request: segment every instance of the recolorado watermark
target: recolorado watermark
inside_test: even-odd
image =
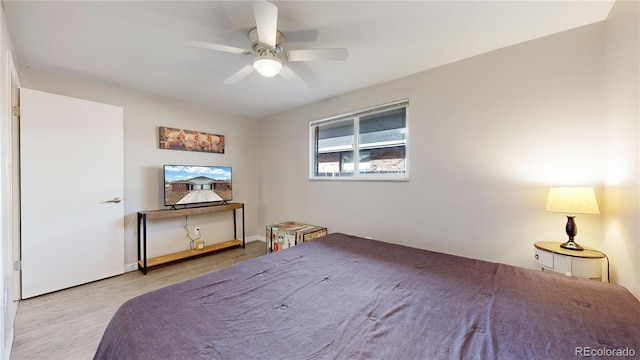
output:
[[[631,348],[619,348],[617,349],[601,347],[602,348],[586,347],[575,347],[575,356],[578,357],[635,357],[636,353],[635,349]]]

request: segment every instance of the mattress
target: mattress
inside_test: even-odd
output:
[[[640,352],[640,303],[627,289],[614,284],[563,276],[392,244],[338,233],[334,233],[289,249],[256,258],[221,270],[133,298],[121,306],[107,326],[94,359],[516,359],[557,359],[588,355],[610,355]]]

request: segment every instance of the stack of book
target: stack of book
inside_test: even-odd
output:
[[[294,246],[303,242],[309,241],[325,235],[327,234],[327,228],[319,226],[290,221],[269,225],[266,228],[267,253],[279,251]]]

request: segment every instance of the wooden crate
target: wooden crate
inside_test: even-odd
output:
[[[279,251],[296,245],[303,242],[312,240],[327,234],[327,228],[293,221],[288,221],[280,223],[266,226],[266,234],[267,252],[269,253]]]

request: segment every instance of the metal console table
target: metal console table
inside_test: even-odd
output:
[[[205,254],[224,249],[236,247],[245,247],[245,232],[244,203],[230,203],[222,205],[209,206],[178,209],[165,209],[145,211],[141,211],[137,213],[138,241],[138,268],[145,276],[148,268],[171,262]],[[234,239],[206,246],[202,249],[197,250],[191,249],[147,259],[147,220],[211,213],[222,211],[233,211],[234,233]],[[237,239],[237,225],[236,212],[237,208],[242,210],[242,240]]]

